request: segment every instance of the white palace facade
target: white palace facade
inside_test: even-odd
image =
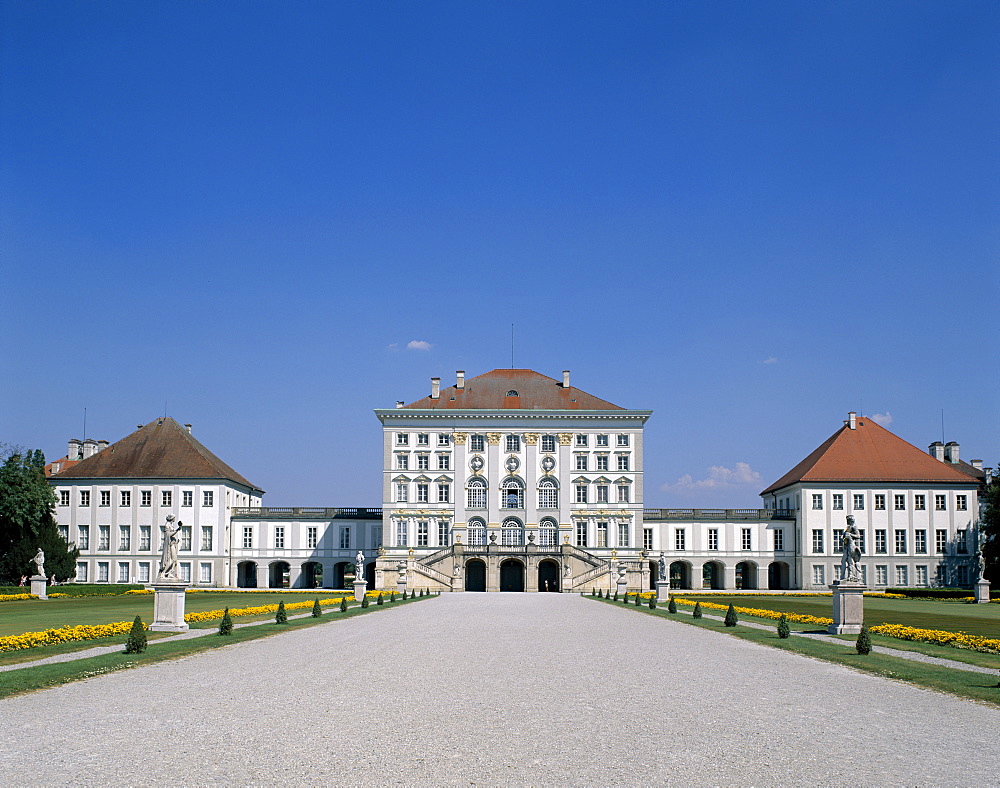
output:
[[[47,468],[57,496],[56,520],[64,537],[80,548],[77,582],[147,583],[157,572],[163,522],[172,513],[183,523],[179,556],[182,578],[204,587],[348,587],[356,575],[356,554],[361,551],[369,587],[394,589],[403,569],[410,587],[452,591],[583,591],[610,586],[624,564],[631,589],[653,589],[661,553],[675,588],[824,590],[839,572],[840,533],[850,513],[862,532],[862,571],[869,587],[969,584],[980,486],[985,476],[980,462],[960,462],[957,444],[933,444],[926,454],[870,420],[852,413],[830,438],[764,492],[761,509],[661,509],[644,507],[643,428],[652,411],[625,409],[571,386],[569,371],[557,380],[530,370],[498,369],[467,380],[461,371],[447,389],[434,377],[428,397],[374,412],[383,427],[382,506],[366,508],[263,507],[263,492],[196,441],[189,426],[163,416],[114,443],[70,440],[68,455]]]

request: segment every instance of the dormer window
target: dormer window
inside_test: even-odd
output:
[[[519,397],[519,395],[518,391],[514,390],[509,390],[506,394],[507,397]]]

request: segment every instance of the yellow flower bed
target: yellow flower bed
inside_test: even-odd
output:
[[[112,624],[98,625],[81,625],[56,628],[38,632],[29,632],[13,636],[0,637],[0,652],[24,649],[61,643],[103,638],[108,636],[126,634],[132,627],[132,622],[117,622]]]
[[[274,613],[278,610],[279,604],[265,605],[231,609],[229,611],[230,617],[253,616]],[[185,614],[185,622],[201,622],[222,619],[225,610],[212,610]],[[309,601],[286,603],[285,610],[313,608],[314,601]],[[320,600],[320,606],[340,605],[342,598],[340,597]]]
[[[0,595],[0,602],[9,601],[13,601],[33,599],[38,599],[37,595],[26,593],[20,594],[10,594]]]
[[[989,638],[958,632],[954,633],[945,631],[923,629],[900,625],[890,624],[880,624],[869,628],[869,632],[895,638],[913,641],[920,641],[995,654],[1000,654],[1000,639]]]
[[[830,625],[833,619],[803,614],[786,613],[787,620],[799,623]],[[771,610],[733,606],[737,613],[776,620],[780,619],[782,614]],[[675,602],[689,606],[701,603],[702,608],[706,608],[727,611],[730,606],[707,602],[702,602],[674,597]]]
[[[771,596],[780,597],[832,597],[832,592],[785,592],[778,594],[770,594]],[[898,594],[867,591],[863,593],[865,597],[902,599],[907,598],[906,595]],[[697,591],[698,597],[707,596],[733,596],[733,591],[715,591],[709,592]],[[694,589],[686,589],[690,591]]]

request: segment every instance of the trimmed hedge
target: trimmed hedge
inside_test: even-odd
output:
[[[910,598],[946,599],[967,598],[973,596],[974,592],[972,588],[923,588],[905,587],[903,588],[886,588],[884,592],[903,595]],[[1000,590],[991,590],[991,599],[1000,599]]]

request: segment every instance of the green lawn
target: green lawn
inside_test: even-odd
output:
[[[866,623],[870,626],[885,623],[979,635],[987,637],[1000,638],[1000,604],[987,604],[979,605],[950,600],[908,599],[893,599],[866,597],[864,602]],[[832,597],[799,597],[779,595],[750,595],[700,596],[678,590],[671,593],[681,598],[726,605],[731,603],[738,607],[761,608],[778,612],[797,613],[832,618]],[[790,622],[791,627],[799,629],[816,629],[816,625],[806,625]]]

